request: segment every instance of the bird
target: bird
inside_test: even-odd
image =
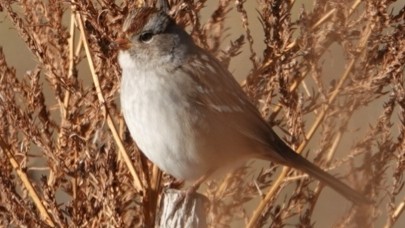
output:
[[[216,171],[253,159],[267,160],[305,172],[335,190],[349,200],[359,204],[372,202],[366,197],[298,154],[277,135],[249,99],[231,73],[210,53],[196,44],[190,35],[169,16],[167,6],[159,8],[145,6],[131,11],[123,23],[122,36],[116,41],[119,47],[118,60],[122,73],[120,99],[123,116],[132,137],[145,156],[165,172],[181,180],[194,180],[210,175]]]

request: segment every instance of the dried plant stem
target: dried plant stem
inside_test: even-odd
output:
[[[212,203],[202,205],[208,227],[246,226],[251,227],[282,227],[286,226],[309,227],[316,223],[321,226],[354,227],[377,224],[387,228],[399,226],[404,220],[405,201],[402,175],[405,169],[403,151],[405,134],[404,115],[405,17],[405,10],[400,1],[309,1],[302,7],[294,4],[299,1],[260,0],[180,1],[170,0],[171,16],[191,33],[195,42],[214,54],[227,66],[241,53],[247,52],[249,67],[244,88],[259,107],[265,119],[280,126],[288,125],[289,132],[281,128],[285,135],[295,135],[293,148],[302,154],[315,142],[318,146],[316,156],[317,165],[327,172],[346,167],[353,170],[342,173],[353,186],[364,190],[376,204],[365,206],[353,205],[330,216],[323,216],[315,210],[319,205],[336,201],[324,195],[327,186],[303,172],[296,173],[292,169],[274,166],[261,167],[260,171],[250,164],[208,184],[202,191]],[[161,171],[136,149],[135,141],[125,138],[129,133],[119,109],[115,93],[120,86],[120,72],[116,57],[119,51],[112,42],[123,35],[122,26],[128,13],[135,8],[143,6],[158,6],[166,0],[104,1],[22,1],[2,0],[0,7],[8,17],[0,21],[0,30],[15,30],[31,55],[14,56],[22,50],[10,39],[0,41],[0,150],[3,172],[0,172],[0,185],[5,186],[0,191],[0,227],[156,227],[168,206],[165,187],[171,184],[172,179],[162,175]],[[257,43],[267,48],[258,60],[253,48]],[[340,146],[348,136],[353,143],[349,151]],[[179,218],[189,220],[191,210],[187,206]],[[251,25],[256,24],[249,14],[261,16],[253,31]],[[228,45],[223,42],[233,35],[240,37]],[[232,19],[239,20],[239,28],[233,31]],[[329,74],[342,64],[338,74],[331,78]],[[8,20],[13,24],[11,29],[6,29]],[[294,194],[285,194],[293,186]],[[171,207],[178,213],[180,207]],[[354,122],[356,131],[351,130]],[[283,113],[288,105],[288,113]]]
[[[68,78],[71,78],[73,75],[75,61],[74,50],[74,46],[75,26],[75,22],[73,10],[72,8],[70,27],[70,36],[68,41],[69,47],[69,63],[68,74]],[[63,107],[62,116],[62,122],[67,117],[67,113],[68,105],[70,97],[70,91],[68,90],[66,90],[64,98],[64,101],[63,106],[61,105],[62,109]]]
[[[353,13],[360,4],[362,1],[360,0],[356,0],[350,8],[349,15],[349,16],[353,14]]]
[[[162,175],[162,171],[155,165],[153,165],[152,172],[152,176],[150,186],[150,193],[149,191],[150,200],[148,201],[149,205],[149,208],[151,208],[151,220],[154,221],[156,220],[156,215],[159,204],[160,199],[159,194],[161,189]]]
[[[333,156],[335,153],[339,144],[341,141],[343,134],[342,130],[341,132],[340,130],[337,135],[336,135],[334,140],[333,141],[332,145],[329,151],[329,153],[327,153],[326,161],[329,162],[332,160]]]
[[[298,87],[304,78],[306,77],[307,73],[308,72],[304,72],[303,75],[305,75],[298,80],[295,80],[291,85],[289,89],[290,92],[294,92]],[[273,119],[278,115],[281,110],[282,106],[283,107],[280,103],[276,105],[275,106],[275,107],[272,112],[271,115],[272,119]]]
[[[343,133],[344,132],[340,131],[339,132],[334,139],[331,147],[328,154],[327,153],[326,162],[329,163],[332,159],[334,154],[335,154],[337,147],[339,144],[342,138]],[[314,192],[313,202],[317,202],[320,195],[325,185],[320,182],[319,182]],[[308,215],[312,215],[316,204],[314,203],[313,205],[312,203],[308,213],[310,214]]]
[[[325,22],[335,13],[336,9],[335,7],[334,9],[333,9],[329,11],[315,23],[314,24],[311,28],[311,30],[315,30],[316,29]],[[360,5],[361,1],[362,0],[356,0],[350,8],[350,10],[348,16],[348,17],[352,15],[356,8]],[[297,45],[297,40],[292,41],[287,47],[288,50],[291,49]]]
[[[257,222],[260,216],[264,210],[267,204],[272,198],[279,188],[283,182],[289,170],[289,168],[287,167],[283,167],[282,171],[279,176],[274,183],[267,193],[265,197],[263,198],[258,206],[254,212],[246,227],[251,228],[256,227]]]
[[[9,160],[13,168],[21,180],[25,188],[27,189],[28,193],[32,199],[41,216],[49,226],[54,227],[56,226],[47,211],[39,196],[35,190],[33,186],[25,172],[23,171],[14,157],[8,146],[3,140],[0,136],[0,147],[4,152]]]
[[[245,31],[246,36],[249,44],[250,56],[251,57],[249,57],[253,65],[253,69],[256,70],[258,67],[257,59],[256,57],[257,55],[253,47],[253,38],[251,34],[251,32],[249,28],[248,16],[246,11],[243,6],[243,5],[245,2],[246,1],[236,0],[235,3],[237,10],[241,15],[242,24]]]
[[[311,29],[315,29],[316,28],[323,24],[324,22],[328,21],[329,18],[336,12],[336,8],[333,9],[328,12],[320,19],[313,25]]]
[[[297,153],[301,153],[305,148],[308,144],[309,141],[323,121],[330,106],[334,101],[341,90],[344,83],[350,74],[358,58],[353,58],[350,62],[335,88],[335,89],[328,100],[328,102],[318,116],[311,128],[306,135],[304,140],[297,150]],[[270,201],[278,190],[290,169],[289,167],[283,167],[282,171],[264,198],[253,213],[252,217],[249,222],[247,226],[249,228],[255,227],[260,216]],[[368,24],[367,28],[363,32],[362,38],[359,42],[358,48],[360,55],[363,53],[364,48],[371,33],[373,25]]]
[[[330,18],[336,10],[337,9],[333,9],[329,11],[311,27],[311,30],[315,30]],[[295,81],[290,87],[290,92],[293,92],[297,88],[300,83],[306,76],[308,72],[304,72],[303,75],[299,81]],[[361,0],[356,0],[350,8],[349,15],[347,16],[351,16],[356,8],[358,7],[361,2]],[[282,107],[279,103],[273,110],[272,115],[273,118],[277,116]],[[297,40],[295,40],[289,44],[285,49],[289,50],[293,48],[297,45]],[[272,59],[270,61],[264,64],[263,66],[265,67],[270,64],[271,64]]]
[[[119,151],[132,176],[134,180],[134,186],[139,192],[143,189],[141,181],[129,156],[121,140],[117,131],[114,123],[105,105],[105,100],[102,93],[98,77],[95,71],[95,69],[88,44],[86,38],[86,33],[84,29],[83,22],[80,13],[76,11],[77,20],[81,34],[81,38],[83,42],[85,50],[93,80],[97,93],[98,98],[100,102],[106,113],[106,117],[107,123],[113,135],[113,137],[119,149]]]
[[[227,189],[228,185],[229,184],[231,179],[232,179],[233,174],[232,173],[228,173],[230,174],[227,174],[224,180],[221,185],[216,194],[217,194],[218,197],[224,196],[222,195],[224,194],[226,189]]]
[[[162,178],[162,171],[155,165],[153,165],[152,171],[151,186],[151,190],[157,194],[160,190]]]
[[[389,220],[384,227],[384,228],[388,228],[393,227],[396,222],[400,216],[403,212],[405,208],[405,197],[399,205],[398,205],[394,211],[394,213],[390,216]]]
[[[75,9],[73,5],[72,4],[72,8],[70,22],[70,36],[68,41],[69,49],[69,61],[68,78],[71,78],[73,75],[75,63],[74,43],[75,31],[75,15],[74,13]],[[74,219],[76,219],[77,213],[77,191],[78,181],[76,175],[72,180],[72,189],[73,205],[74,203],[73,209],[73,213]],[[65,121],[67,116],[69,104],[70,95],[70,91],[66,89],[64,100],[63,110],[62,117],[62,121]],[[76,164],[78,157],[78,155],[77,150],[75,150],[74,153],[74,160]],[[60,126],[64,126],[63,122]]]

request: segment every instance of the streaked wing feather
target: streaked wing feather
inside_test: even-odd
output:
[[[254,146],[260,146],[274,151],[273,145],[269,144],[269,140],[275,143],[284,143],[273,131],[267,123],[263,120],[255,106],[249,100],[247,96],[229,71],[220,64],[214,57],[204,53],[201,51],[194,56],[189,60],[191,68],[186,70],[192,71],[193,78],[199,86],[195,94],[190,95],[190,100],[194,101],[197,107],[206,109],[211,114],[211,118],[215,118],[223,127],[224,123],[234,135],[235,140],[244,140],[247,142],[256,142]],[[281,163],[285,163],[283,156],[276,152],[272,154],[274,160]],[[262,150],[256,149],[256,151],[250,151],[250,153],[257,152],[256,156],[261,157]],[[208,75],[208,74],[217,75],[214,77]]]

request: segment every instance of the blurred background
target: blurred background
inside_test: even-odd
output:
[[[367,133],[383,113],[384,106],[392,92],[388,90],[386,94],[380,96],[368,104],[360,107],[352,113],[344,133],[333,155],[338,159],[347,156],[349,151],[354,151],[355,145],[365,137]],[[8,66],[15,68],[17,77],[22,80],[28,72],[32,72],[39,63],[37,58],[27,46],[4,9],[0,13],[0,46],[3,50]],[[350,58],[339,42],[329,46],[318,62],[321,67],[315,76],[307,77],[305,85],[300,85],[297,92],[298,96],[305,97],[312,93],[320,80],[326,89],[330,89],[334,87],[346,69]],[[313,211],[312,223],[313,227],[331,227],[352,207],[351,203],[329,188],[324,188]],[[248,26],[254,41],[252,46],[258,61],[263,58],[263,52],[265,48],[263,27],[259,13],[264,1],[246,1],[243,5],[248,17]],[[227,28],[222,36],[220,48],[224,50],[230,46],[230,42],[235,40],[244,34],[246,42],[246,32],[241,19],[241,15],[236,9],[234,5],[230,4],[230,11],[226,16],[224,27]],[[252,74],[253,63],[249,59],[252,53],[247,42],[242,47],[239,55],[231,58],[229,68],[237,80],[243,84],[248,75]],[[304,11],[309,14],[314,9],[315,1],[296,0],[291,10],[291,21],[295,22],[299,21]],[[376,227],[384,227],[387,223],[387,209],[389,202],[388,197],[383,197],[384,193],[381,193],[378,207],[372,212],[378,219],[372,224]],[[323,131],[318,131],[312,138],[303,153],[311,160],[316,159],[322,148]],[[50,108],[51,112],[58,109],[58,101],[54,98],[55,94],[47,79],[41,77],[40,81],[42,85],[46,103]],[[84,86],[92,86],[91,72],[86,61],[83,57],[77,65],[78,79]],[[400,137],[404,118],[399,110],[394,110],[398,113],[392,115],[390,121],[392,125],[390,138],[394,139]],[[207,1],[200,13],[200,23],[208,23],[213,12],[218,6],[218,1]],[[387,1],[388,7],[387,12],[396,16],[405,6],[405,0]],[[250,164],[254,173],[246,177],[253,179],[269,164],[253,160]],[[29,158],[26,166],[41,167],[46,167],[48,163],[41,158]],[[43,175],[48,176],[49,172],[39,169],[28,171],[29,176],[38,182]],[[395,162],[393,161],[390,166],[385,166],[386,174],[380,178],[388,178],[386,185],[391,186],[388,179],[395,173]],[[331,168],[331,172],[338,175],[342,173],[349,176],[347,166],[339,164]],[[312,115],[303,115],[302,120],[305,125],[304,129],[308,130],[313,122],[316,116]],[[246,211],[251,212],[255,209],[260,201],[260,196],[246,204]],[[70,17],[70,8],[67,4],[63,16],[63,24],[69,29]],[[394,207],[405,203],[405,194],[402,188],[394,203]],[[367,4],[372,4],[365,0],[357,9],[353,17],[362,15]],[[289,114],[286,109],[282,109],[276,120],[285,121]],[[405,227],[405,216],[400,216],[393,227]],[[271,110],[276,108],[279,103],[277,98],[282,99],[275,95],[269,106]],[[57,196],[65,199],[59,202],[68,202],[71,198],[62,191],[58,191]],[[231,223],[231,227],[244,227],[245,220],[241,219]],[[292,40],[300,36],[302,31],[298,29],[292,31]],[[286,132],[280,127],[275,127],[276,132],[288,138]],[[294,185],[285,189],[287,195],[294,191]],[[33,146],[31,152],[40,156],[39,149]],[[300,215],[292,219],[292,226],[299,222]],[[111,99],[118,103],[119,93],[115,93]],[[382,33],[388,34],[393,31],[393,28],[387,28]],[[60,120],[60,115],[51,114],[55,120]],[[346,91],[346,97],[341,99],[350,99],[350,91]],[[345,4],[351,5],[357,1],[345,1]],[[281,205],[285,199],[281,198],[276,201]],[[21,11],[15,3],[15,11]],[[361,162],[357,157],[354,162]],[[312,78],[319,78],[318,82]],[[356,78],[350,82],[355,83]],[[325,163],[323,167],[329,167]],[[296,28],[300,26],[297,22]],[[402,77],[404,76],[402,67]],[[352,186],[352,182],[347,182]]]

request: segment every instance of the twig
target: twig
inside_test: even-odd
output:
[[[0,146],[1,148],[5,153],[8,158],[10,163],[17,174],[21,180],[23,184],[27,190],[33,201],[41,216],[49,226],[54,227],[56,226],[47,211],[39,196],[35,190],[27,175],[26,174],[21,168],[18,163],[15,159],[9,147],[3,140],[0,135]]]
[[[68,41],[69,49],[69,62],[68,75],[68,79],[72,77],[73,75],[75,63],[74,43],[75,29],[75,10],[76,10],[74,5],[72,5],[71,9],[70,28],[70,32],[69,30],[70,36]],[[75,175],[72,180],[72,186],[73,208],[73,212],[74,220],[76,220],[77,216],[77,187],[78,183],[76,175]],[[64,121],[66,121],[68,111],[70,96],[70,91],[66,89],[64,99],[62,117],[62,121],[61,126],[64,126]],[[76,163],[78,159],[77,149],[74,152],[74,162]]]
[[[245,31],[246,35],[249,45],[249,49],[251,54],[250,57],[249,57],[253,65],[253,69],[256,70],[258,67],[258,65],[256,57],[257,55],[253,47],[253,38],[251,34],[251,32],[249,28],[249,25],[247,13],[243,6],[243,4],[246,2],[243,0],[238,0],[234,2],[236,3],[235,4],[238,12],[241,13],[242,24]]]
[[[316,29],[331,17],[336,10],[335,8],[329,11],[315,23],[314,24],[311,28],[311,30],[315,30]],[[350,8],[349,15],[347,16],[351,16],[356,8],[358,7],[361,2],[361,0],[356,0]],[[287,47],[287,49],[291,49],[297,45],[297,40],[292,41]]]
[[[70,29],[69,33],[70,35],[68,42],[69,48],[69,61],[68,74],[67,78],[69,79],[73,76],[74,66],[75,62],[74,61],[75,58],[74,53],[74,46],[75,26],[75,22],[73,10],[74,10],[72,6]],[[62,109],[62,122],[64,121],[67,116],[68,110],[68,105],[70,97],[70,91],[68,90],[67,89],[65,93],[63,105],[61,105]]]
[[[400,216],[403,212],[405,208],[405,197],[399,205],[398,205],[394,211],[394,213],[390,216],[390,220],[389,221],[384,227],[384,228],[388,228],[393,227],[393,226],[396,222]]]
[[[350,62],[342,76],[337,84],[335,89],[328,100],[327,104],[325,104],[325,108],[321,111],[311,128],[306,135],[304,140],[297,150],[297,153],[301,153],[305,148],[312,137],[318,128],[321,124],[331,104],[333,103],[353,68],[357,58],[353,58]],[[266,206],[274,196],[290,169],[289,167],[283,167],[283,170],[266,195],[266,196],[260,203],[254,212],[247,226],[247,227],[251,228],[255,227],[260,216],[266,207]],[[360,55],[363,54],[364,48],[371,33],[373,26],[369,24],[365,30],[362,38],[359,42],[358,48]]]
[[[116,129],[115,125],[109,113],[105,104],[106,103],[101,90],[99,81],[98,77],[96,73],[89,47],[86,37],[86,32],[84,28],[80,12],[76,12],[77,19],[79,27],[81,34],[81,38],[83,41],[84,46],[89,65],[93,80],[97,93],[98,98],[102,106],[106,112],[106,117],[107,123],[113,135],[115,141],[119,149],[119,151],[134,180],[134,186],[139,192],[143,189],[141,181],[129,156],[127,151],[125,149]]]
[[[336,12],[336,8],[335,8],[331,10],[327,13],[312,26],[311,29],[313,30],[315,29],[325,22]]]

